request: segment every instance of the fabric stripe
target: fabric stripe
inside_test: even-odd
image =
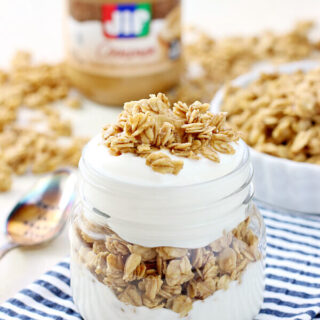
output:
[[[283,260],[287,261],[291,263],[299,264],[316,267],[316,268],[320,268],[320,263],[312,263],[306,259],[305,260],[293,258],[291,257],[287,257],[279,255],[267,253],[267,262],[269,257],[269,259],[275,259],[280,261]],[[279,254],[282,254],[282,252],[279,252]]]
[[[69,270],[70,266],[70,264],[65,262],[62,262],[57,265],[63,267],[68,270]]]
[[[39,310],[27,305],[19,300],[14,298],[8,300],[8,303],[13,305],[21,309],[25,309],[23,310],[29,311],[29,314],[32,313],[34,317],[36,315],[42,316],[41,317],[45,317],[57,320],[61,320],[62,319],[61,317],[46,313],[40,310]],[[40,317],[39,318],[41,319]]]
[[[65,307],[64,306],[54,302],[45,298],[39,294],[29,289],[24,289],[19,292],[31,298],[37,302],[49,308],[50,308],[64,312],[66,314],[71,315],[75,315],[77,318],[77,313],[73,309]]]
[[[11,309],[3,307],[0,306],[0,312],[4,314],[6,317],[6,319],[16,319],[27,320],[31,320],[33,319],[21,313],[18,313],[16,312]]]
[[[52,308],[51,307],[36,301],[29,296],[22,294],[23,293],[18,293],[15,298],[20,301],[39,310],[55,316],[61,317],[65,320],[75,320],[75,315],[70,315],[58,309]],[[48,294],[47,299],[52,301],[53,302],[58,302],[63,303],[66,302],[62,300],[56,301],[58,300],[54,298],[49,295]],[[42,294],[43,294],[43,291],[38,292]]]
[[[47,281],[43,280],[40,279],[40,280],[35,281],[35,284],[39,285],[45,288],[51,292],[53,294],[62,299],[66,300],[71,299],[71,296],[67,294],[58,288]]]
[[[271,320],[275,319],[296,320],[303,320],[320,319],[320,216],[298,216],[278,213],[274,211],[261,209],[265,219],[267,236],[266,269],[264,303],[256,320]],[[21,291],[17,295],[0,306],[0,319],[7,320],[17,319],[28,320],[46,319],[51,320],[70,320],[81,319],[72,300],[70,285],[70,267],[69,258],[66,258],[50,270],[28,287]]]
[[[265,216],[265,220],[268,224],[269,229],[271,224],[272,226],[272,220],[274,223],[275,221],[277,225],[284,225],[288,227],[297,227],[297,229],[302,230],[306,229],[310,231],[310,230],[313,231],[318,232],[319,229],[313,225],[309,226],[311,225],[302,224],[294,221],[285,220],[280,218],[276,218],[271,216]]]

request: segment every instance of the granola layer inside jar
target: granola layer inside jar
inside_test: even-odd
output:
[[[121,238],[106,225],[98,225],[87,220],[83,214],[79,213],[73,224],[71,235],[73,245],[72,252],[73,264],[85,267],[99,283],[104,285],[125,305],[137,307],[146,307],[150,309],[167,309],[176,313],[182,318],[187,317],[192,310],[194,303],[211,297],[218,291],[227,290],[232,282],[239,284],[248,266],[259,264],[262,271],[263,242],[259,238],[261,234],[259,225],[260,221],[255,207],[251,206],[250,215],[229,232],[225,232],[218,238],[204,247],[194,249],[170,247],[146,247],[128,242]]]

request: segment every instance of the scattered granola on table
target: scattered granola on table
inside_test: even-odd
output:
[[[242,131],[244,140],[251,146],[257,150],[271,155],[296,161],[320,164],[320,111],[319,107],[320,103],[319,89],[320,83],[320,69],[316,69],[308,72],[298,71],[291,74],[261,74],[260,78],[247,86],[246,88],[241,88],[229,86],[226,91],[222,106],[222,110],[228,112],[227,122],[235,128]]]
[[[124,153],[133,153],[138,156],[146,158],[146,164],[156,171],[162,173],[178,174],[183,167],[183,160],[174,160],[168,155],[162,152],[166,151],[173,155],[186,158],[199,159],[200,155],[213,161],[219,162],[219,153],[232,154],[235,152],[231,143],[240,140],[236,131],[226,127],[225,123],[226,113],[212,114],[209,110],[209,104],[203,104],[198,101],[188,105],[180,101],[172,105],[166,96],[159,92],[157,95],[150,95],[150,99],[144,99],[137,101],[128,102],[124,104],[124,110],[119,116],[116,124],[106,126],[103,131],[104,144],[108,147],[113,155],[118,156]]]
[[[10,71],[0,70],[0,141],[11,140],[9,162],[3,158],[3,144],[0,143],[0,176],[4,178],[0,187],[0,191],[10,190],[12,178],[12,173],[22,174],[30,167],[34,160],[25,154],[33,154],[21,151],[28,139],[32,141],[30,150],[36,150],[35,141],[39,139],[46,145],[59,145],[60,137],[65,136],[71,137],[70,147],[59,149],[61,153],[67,152],[66,156],[49,151],[50,147],[40,148],[41,152],[32,168],[33,172],[45,172],[61,165],[72,165],[76,163],[85,139],[78,138],[73,144],[72,127],[70,122],[62,118],[59,112],[50,104],[61,99],[65,100],[63,104],[77,110],[81,105],[81,101],[75,97],[69,97],[70,86],[65,76],[63,64],[50,65],[46,64],[33,65],[30,53],[19,51],[13,58]],[[191,31],[195,36],[195,41],[185,44],[183,52],[185,64],[180,83],[176,90],[170,93],[173,101],[184,101],[190,104],[194,101],[199,100],[209,102],[217,90],[226,82],[249,70],[255,63],[263,61],[284,62],[319,56],[319,41],[314,42],[309,39],[309,32],[314,25],[310,22],[300,22],[288,33],[279,35],[272,32],[265,32],[256,36],[244,37],[228,37],[220,39],[215,39],[199,31]],[[174,173],[179,171],[180,163],[175,164],[160,155],[158,160],[154,155],[148,161],[152,168],[161,172],[167,171]],[[26,108],[41,114],[39,118],[25,128],[18,123],[20,110]],[[44,122],[49,130],[44,133],[38,133],[33,128],[34,122]],[[184,150],[181,145],[174,148],[174,153],[196,156],[194,150]],[[315,138],[312,143],[312,155],[306,160],[312,162],[318,162],[320,157],[313,153],[317,146]],[[147,143],[139,145],[139,154],[150,154]],[[213,162],[217,160],[214,152],[203,150],[202,154],[212,157]],[[165,138],[171,130],[170,126],[164,127],[161,135]],[[195,64],[200,73],[196,75],[190,75]],[[267,145],[271,153],[279,153],[279,150],[275,151],[273,145]],[[308,140],[308,136],[301,134],[299,139]],[[299,154],[300,161],[305,161],[305,156]],[[73,156],[69,155],[71,149],[75,152]],[[45,159],[54,158],[46,164]],[[297,141],[296,148],[301,148]],[[189,146],[187,141],[185,147]]]
[[[0,70],[0,191],[6,191],[11,188],[12,180],[12,174],[22,175],[30,169],[35,173],[44,173],[65,165],[77,166],[81,151],[86,139],[72,136],[72,126],[70,121],[63,119],[60,113],[52,103],[68,97],[70,86],[64,74],[63,64],[50,65],[46,64],[33,65],[30,53],[19,51],[14,57],[11,64],[11,69],[7,72]],[[75,97],[66,104],[76,108],[80,106]],[[21,116],[23,112],[28,114],[28,121]],[[68,143],[61,142],[63,137],[68,137]]]
[[[191,35],[193,41],[187,41],[184,47],[183,53],[184,57],[184,71],[179,85],[176,90],[172,93],[172,99],[176,101],[179,100],[191,103],[196,100],[207,102],[211,101],[215,93],[225,82],[233,79],[244,73],[248,72],[256,63],[263,62],[281,63],[315,57],[319,58],[319,40],[315,42],[309,39],[310,32],[315,25],[309,21],[301,21],[295,25],[293,29],[283,34],[279,34],[269,31],[263,32],[254,36],[249,36],[225,37],[220,39],[216,39],[202,32],[193,28],[185,32],[186,36]],[[196,68],[197,72],[192,71]]]
[[[86,228],[81,230],[79,226],[75,226],[79,241],[76,249],[76,254],[81,261],[99,281],[111,288],[120,301],[133,306],[145,306],[149,308],[166,308],[178,313],[184,318],[192,308],[193,302],[206,299],[220,289],[227,290],[231,281],[240,281],[242,274],[249,263],[261,260],[261,255],[258,245],[258,238],[250,228],[250,218],[247,218],[235,228],[205,247],[196,249],[189,249],[169,247],[162,247],[150,248],[130,243],[122,239],[110,229],[106,230],[105,240],[97,240],[88,235],[98,230],[91,229],[92,225],[85,223]]]

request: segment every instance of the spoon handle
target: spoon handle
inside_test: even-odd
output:
[[[17,244],[9,241],[4,244],[0,246],[0,259],[3,258],[6,253],[15,248],[18,247],[18,244]]]

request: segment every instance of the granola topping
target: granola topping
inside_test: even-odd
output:
[[[209,112],[209,105],[197,101],[190,105],[180,102],[172,104],[164,94],[160,93],[147,99],[125,103],[124,110],[119,116],[116,124],[106,126],[103,130],[102,138],[105,146],[109,148],[111,155],[118,156],[127,153],[131,153],[146,159],[145,163],[158,173],[177,175],[183,169],[184,163],[183,158],[198,160],[203,157],[215,162],[220,162],[220,154],[235,154],[235,149],[232,143],[238,141],[239,137],[236,131],[226,127],[225,122],[226,114],[222,113],[216,115]],[[182,159],[175,160],[163,151]]]

